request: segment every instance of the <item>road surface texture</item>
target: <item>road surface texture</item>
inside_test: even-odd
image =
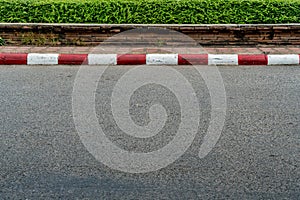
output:
[[[223,79],[226,92],[227,108],[225,124],[221,136],[212,151],[201,160],[198,156],[200,144],[209,124],[211,110],[209,93],[204,81],[192,67],[173,67],[186,77],[196,91],[201,111],[198,134],[188,150],[178,160],[166,167],[153,172],[134,174],[114,170],[98,161],[83,145],[75,128],[72,111],[72,92],[78,66],[0,66],[0,199],[174,199],[300,199],[300,66],[249,66],[222,66],[218,67]],[[146,152],[159,149],[171,141],[180,121],[180,111],[175,96],[167,89],[158,85],[149,85],[137,90],[130,100],[130,113],[135,124],[144,125],[150,121],[147,112],[152,102],[160,101],[165,107],[170,118],[161,133],[153,139],[139,140],[122,133],[118,128],[111,113],[110,102],[112,90],[118,79],[133,66],[115,66],[107,69],[100,81],[96,93],[96,112],[101,126],[109,139],[120,147],[129,151]]]

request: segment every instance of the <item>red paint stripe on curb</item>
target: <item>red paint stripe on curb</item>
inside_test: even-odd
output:
[[[27,59],[28,61],[28,54],[24,53],[0,53],[0,65],[24,65],[28,64]],[[208,65],[208,54],[178,54],[178,65]],[[249,54],[239,54],[238,57],[238,65],[268,65],[269,63],[268,59],[268,55],[262,54],[255,54],[257,55]],[[144,54],[118,54],[117,57],[117,65],[142,65],[147,64],[146,60],[148,55]],[[88,64],[88,54],[60,54],[58,58],[58,65],[75,65]],[[283,59],[282,64],[284,65],[289,63]],[[299,63],[300,65],[300,53],[299,56]],[[293,57],[295,61],[295,55],[293,54]],[[287,54],[286,56],[292,55],[292,54]]]
[[[60,54],[58,58],[58,64],[67,65],[76,65],[87,64],[88,62],[87,60],[88,54]]]
[[[27,55],[29,54],[18,54],[3,53],[1,54],[0,55],[0,65],[26,65],[27,63]]]
[[[179,54],[178,57],[178,65],[208,65],[208,54]]]
[[[146,64],[146,54],[119,54],[121,55],[117,55],[117,65],[141,65]]]
[[[268,57],[267,55],[259,54],[257,55],[238,55],[238,64],[241,65],[267,65],[268,63]]]

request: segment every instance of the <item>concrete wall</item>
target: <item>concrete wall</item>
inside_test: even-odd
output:
[[[264,24],[254,25],[134,25],[128,24],[118,25],[96,24],[25,24],[3,23],[0,26],[0,37],[6,40],[6,45],[49,45],[53,46],[64,45],[69,45],[92,46],[98,45],[109,38],[119,33],[137,28],[146,28],[144,29],[160,28],[177,31],[189,36],[202,45],[255,45],[260,44],[283,45],[300,45],[300,24],[280,24],[268,25]],[[180,41],[168,34],[162,35],[156,40],[154,39],[156,36],[150,32],[131,34],[131,37],[118,37],[118,40],[109,40],[104,43],[108,44],[129,45],[133,43],[144,45],[145,43],[162,42],[175,44],[180,44]]]

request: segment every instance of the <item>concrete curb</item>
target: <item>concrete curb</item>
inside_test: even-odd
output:
[[[84,65],[82,64],[89,65],[191,65],[189,64],[198,65],[300,65],[300,55],[298,54],[271,55],[261,54],[195,54],[48,54],[30,53],[26,54],[22,53],[0,53],[0,65]]]

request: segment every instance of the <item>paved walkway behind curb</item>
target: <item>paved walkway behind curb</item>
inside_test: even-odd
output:
[[[193,54],[204,53],[213,54],[300,54],[300,46],[259,46],[253,47],[245,46],[247,47],[241,46],[217,47],[209,46],[211,47],[201,47],[197,48],[193,47],[188,48],[188,47],[173,48],[153,47],[146,48],[136,47],[126,47],[108,46],[86,47],[75,46],[63,47],[47,47],[25,46],[0,46],[0,53],[47,53],[70,54],[78,54],[99,53],[103,54],[108,53],[142,53],[180,53]],[[161,48],[162,50],[158,50]]]

